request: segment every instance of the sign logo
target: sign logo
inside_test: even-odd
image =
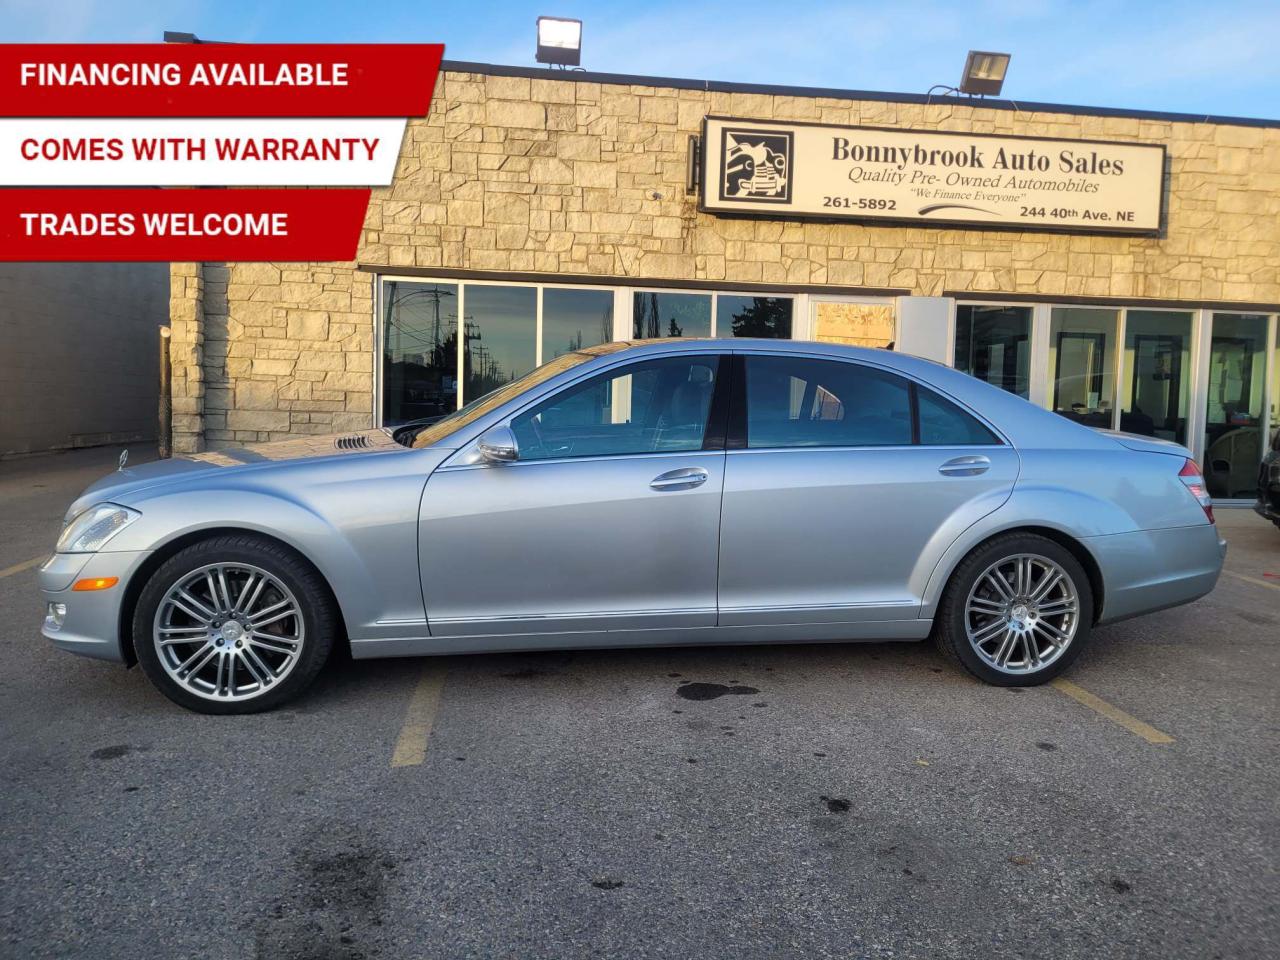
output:
[[[789,203],[791,199],[791,187],[793,144],[793,134],[788,131],[777,131],[724,128],[722,136],[721,176],[720,199],[764,203]]]

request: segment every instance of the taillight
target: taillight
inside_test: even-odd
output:
[[[1212,506],[1212,499],[1207,492],[1201,472],[1196,463],[1190,459],[1186,459],[1180,471],[1179,476],[1190,492],[1197,500],[1210,523],[1215,523],[1215,519]]]

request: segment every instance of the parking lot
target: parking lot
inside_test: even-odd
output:
[[[34,567],[49,551],[70,498],[113,465],[118,450],[102,449],[0,464],[0,718],[3,728],[0,955],[25,958],[775,957],[1260,957],[1280,954],[1277,733],[1280,674],[1280,532],[1247,510],[1218,510],[1231,551],[1217,591],[1194,605],[1103,628],[1061,684],[1026,690],[988,688],[952,670],[925,644],[881,644],[579,652],[332,663],[310,695],[277,713],[220,719],[187,713],[160,696],[139,672],[59,654],[40,637]]]

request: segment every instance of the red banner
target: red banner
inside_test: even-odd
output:
[[[369,189],[0,189],[0,261],[349,261],[354,260],[370,195]]]
[[[442,44],[0,44],[0,117],[422,117],[428,111],[444,48]]]

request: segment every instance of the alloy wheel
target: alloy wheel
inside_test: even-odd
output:
[[[1079,624],[1080,601],[1072,578],[1059,564],[1042,555],[1019,554],[1003,558],[990,566],[978,577],[970,591],[965,604],[965,631],[971,648],[987,666],[1007,674],[1034,673],[1052,664],[1066,651],[1076,634]]]
[[[301,608],[293,593],[281,580],[260,567],[244,563],[209,564],[184,575],[168,589],[158,606],[153,627],[153,642],[162,667],[171,678],[191,693],[206,699],[225,702],[253,699],[279,684],[296,666],[306,637]]]

